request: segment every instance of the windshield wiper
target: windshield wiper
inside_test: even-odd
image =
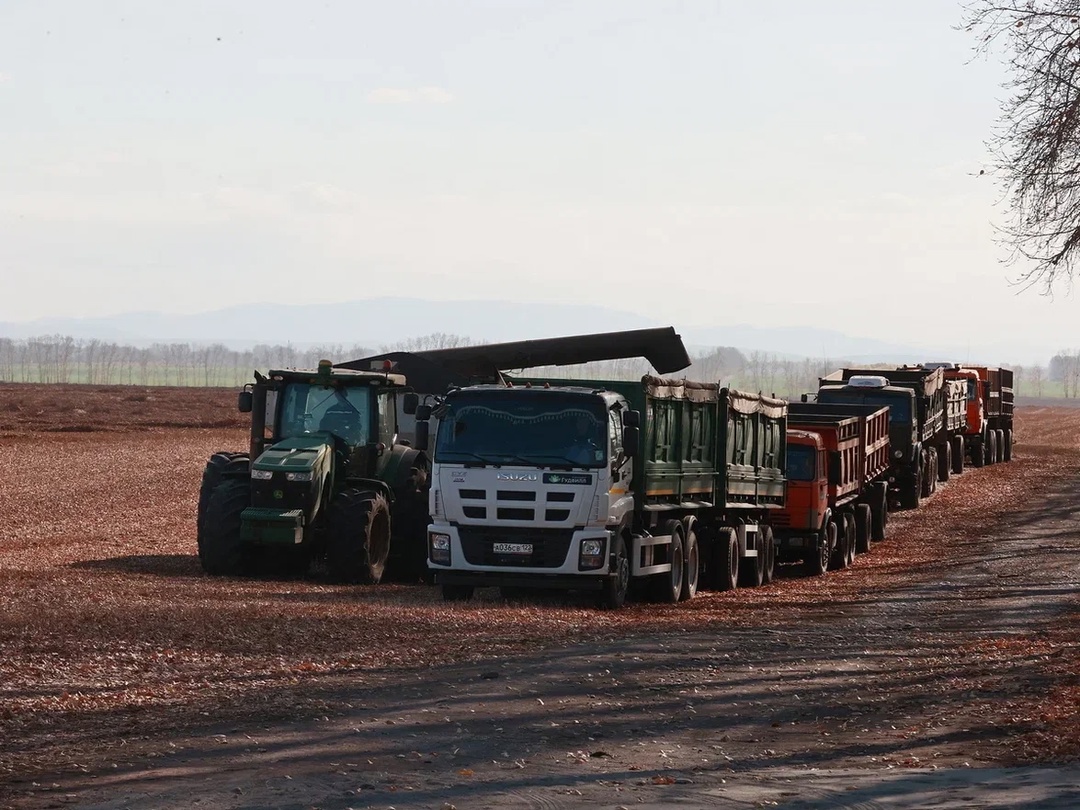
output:
[[[495,466],[499,466],[505,462],[500,459],[495,459],[469,451],[454,450],[445,452],[452,456],[468,456],[471,460],[485,464],[489,464]],[[445,459],[443,463],[464,463],[468,464],[470,462],[466,461]]]

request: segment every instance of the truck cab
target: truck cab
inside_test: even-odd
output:
[[[796,532],[804,532],[811,536],[820,530],[828,509],[829,495],[826,449],[820,435],[813,432],[788,428],[787,434],[787,471],[788,483],[786,507],[782,510],[778,510],[772,519],[774,525]]]
[[[630,411],[626,400],[615,392],[548,384],[511,386],[479,385],[451,391],[437,409],[430,500],[431,523],[428,530],[428,560],[446,599],[468,598],[476,586],[597,587],[611,573],[613,534],[633,508],[634,461],[624,439]]]

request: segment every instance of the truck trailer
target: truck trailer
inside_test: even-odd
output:
[[[811,575],[821,575],[827,570],[848,567],[857,553],[869,552],[872,542],[884,540],[888,513],[888,474],[890,467],[889,408],[876,405],[794,402],[789,407],[787,445],[788,492],[786,506],[769,515],[774,526],[779,560],[784,561],[802,561]]]
[[[726,589],[772,581],[776,557],[769,515],[785,505],[787,402],[706,383],[646,375],[639,381],[519,380],[510,385],[468,386],[449,392],[437,406],[429,508],[432,518],[428,531],[429,564],[446,600],[470,599],[476,587],[539,588],[594,591],[603,606],[621,607],[631,587],[645,597],[670,602],[693,598],[699,586]],[[430,416],[423,405],[417,419]]]

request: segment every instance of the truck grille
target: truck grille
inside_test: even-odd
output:
[[[465,558],[469,564],[490,566],[558,568],[565,562],[572,538],[572,530],[502,527],[481,527],[459,526],[458,531]],[[533,547],[532,554],[496,554],[492,549],[495,542],[520,543],[531,543]]]

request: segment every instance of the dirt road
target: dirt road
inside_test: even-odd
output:
[[[574,605],[480,603],[447,607],[426,589],[342,589],[314,582],[234,581],[201,576],[188,549],[198,460],[223,437],[198,431],[57,438],[51,446],[39,436],[8,438],[0,466],[6,482],[31,463],[48,468],[48,492],[25,481],[7,491],[6,528],[1,530],[0,709],[0,806],[116,808],[581,807],[1080,807],[1080,767],[1043,763],[1076,760],[1076,749],[1051,745],[1058,730],[1076,725],[1077,595],[1080,579],[1080,462],[1059,452],[1076,424],[1043,414],[1012,463],[964,473],[918,510],[894,517],[889,539],[846,571],[811,580],[788,573],[769,588],[707,595],[680,606],[634,606],[614,614]]]

